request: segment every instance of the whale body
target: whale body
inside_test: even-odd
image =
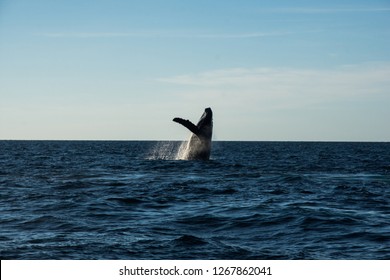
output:
[[[192,134],[188,143],[187,148],[185,155],[185,159],[194,160],[207,160],[210,158],[211,148],[211,144],[213,125],[213,114],[211,108],[206,108],[197,125],[193,124],[191,121],[180,118],[174,118],[173,121],[183,125],[192,132]]]

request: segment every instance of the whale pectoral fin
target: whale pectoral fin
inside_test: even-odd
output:
[[[188,129],[193,133],[197,135],[199,134],[199,130],[197,126],[192,123],[191,121],[182,119],[183,118],[174,118],[173,121],[183,125],[184,126]]]

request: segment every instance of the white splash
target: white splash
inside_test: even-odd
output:
[[[160,141],[162,142],[157,142],[151,149],[146,158],[146,159],[151,160],[185,160],[187,155],[188,145],[188,141],[179,142],[169,141]]]
[[[177,151],[175,159],[178,160],[185,160],[187,159],[188,149],[188,145],[189,141],[182,141],[180,145],[178,150]]]

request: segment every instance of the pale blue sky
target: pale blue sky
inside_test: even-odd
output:
[[[214,114],[214,140],[281,140],[390,141],[390,1],[368,0],[295,1],[167,0],[162,1],[100,0],[91,1],[59,0],[0,0],[0,139],[182,140],[188,138],[189,132],[171,120],[178,116],[197,122],[205,107],[212,107]]]

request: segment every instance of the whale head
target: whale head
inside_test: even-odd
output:
[[[199,129],[207,125],[212,125],[212,121],[213,115],[211,108],[206,108],[197,125]]]

